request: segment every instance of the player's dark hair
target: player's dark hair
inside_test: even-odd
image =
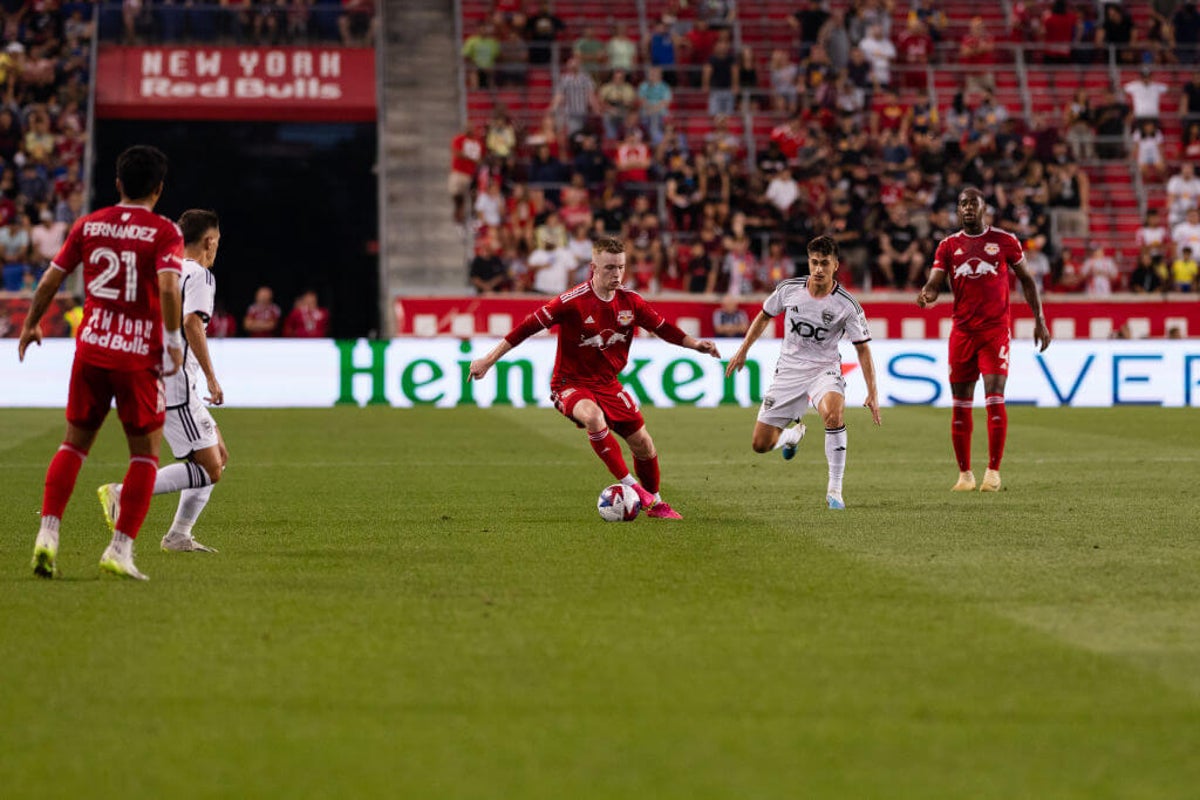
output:
[[[620,254],[625,253],[626,249],[625,241],[618,237],[599,237],[593,243],[593,251],[596,253],[605,253]]]
[[[125,150],[119,155],[116,165],[117,177],[120,182],[123,194],[130,200],[139,200],[151,196],[163,182],[167,172],[168,160],[165,154],[157,148],[145,145],[135,145]]]
[[[178,222],[184,241],[185,245],[199,244],[208,230],[219,229],[219,218],[215,211],[200,209],[190,209],[182,214]]]
[[[810,240],[807,246],[807,251],[810,256],[832,256],[836,259],[839,255],[837,242],[832,237],[825,235],[821,235]]]
[[[974,195],[980,197],[981,199],[985,199],[982,191],[976,186],[968,184],[963,186],[960,191],[959,197],[961,201],[961,198],[966,195]]]

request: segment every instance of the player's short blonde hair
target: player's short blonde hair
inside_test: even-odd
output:
[[[625,242],[620,237],[598,237],[593,243],[593,253],[602,253],[623,254],[626,250]]]

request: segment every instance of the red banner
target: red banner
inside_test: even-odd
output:
[[[1104,300],[1049,295],[1046,299],[1046,313],[1055,339],[1107,338],[1127,324],[1130,337],[1139,338],[1168,336],[1174,327],[1182,337],[1200,336],[1200,299],[1195,295],[1175,295],[1166,300],[1157,295],[1119,295]],[[545,297],[495,295],[460,297],[396,297],[393,305],[396,321],[395,334],[425,336],[502,336],[550,298]],[[952,304],[948,294],[933,308],[920,310],[911,296],[867,292],[857,295],[867,315],[874,338],[941,339],[948,337]],[[651,298],[651,302],[667,318],[695,336],[713,336],[713,312],[720,306],[714,301],[676,296]],[[1032,336],[1032,315],[1018,292],[1012,300],[1013,329],[1020,338]],[[752,320],[761,308],[761,297],[757,302],[748,300],[740,305]],[[782,336],[783,319],[779,316],[766,335]]]
[[[368,122],[376,119],[375,54],[371,48],[304,47],[132,47],[104,46],[98,53],[96,114],[101,119],[175,119],[265,121],[329,121]]]

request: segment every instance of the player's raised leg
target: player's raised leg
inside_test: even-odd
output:
[[[752,438],[752,449],[757,453],[764,453],[781,449],[784,460],[791,460],[796,454],[798,445],[806,433],[806,427],[801,421],[789,428],[783,428],[760,421],[756,422]]]
[[[193,526],[209,500],[214,486],[219,480],[227,463],[228,454],[218,429],[218,445],[194,453],[192,457],[195,466],[202,470],[208,481],[207,485],[182,490],[176,514],[168,533],[164,537],[161,544],[163,550],[177,552],[201,552],[216,553],[218,550],[199,543],[192,535]]]

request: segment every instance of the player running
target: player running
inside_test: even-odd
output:
[[[592,448],[617,480],[636,491],[648,516],[667,519],[683,518],[660,496],[660,473],[656,450],[635,400],[619,383],[618,376],[626,364],[635,327],[640,327],[673,344],[720,358],[714,341],[695,339],[668,321],[636,292],[621,288],[626,266],[625,243],[618,238],[600,238],[594,243],[591,279],[564,293],[531,314],[486,355],[470,362],[470,378],[479,379],[503,356],[534,333],[558,325],[558,345],[551,385],[555,407],[587,432]],[[636,479],[630,474],[614,432],[626,439],[633,455]]]
[[[989,462],[979,491],[998,492],[1002,485],[999,471],[1007,433],[1007,417],[1004,395],[1010,355],[1010,269],[1015,273],[1034,316],[1034,341],[1044,352],[1051,341],[1034,279],[1028,271],[1020,242],[1013,234],[984,224],[986,203],[980,190],[968,186],[959,195],[958,208],[962,229],[939,242],[929,279],[916,298],[921,309],[936,303],[944,278],[948,275],[953,296],[953,326],[949,341],[949,377],[953,402],[951,438],[960,473],[952,491],[974,491],[977,482],[971,469],[972,408],[976,382],[983,375],[987,419]]]
[[[844,421],[845,387],[838,342],[847,335],[855,347],[868,392],[863,405],[870,409],[875,425],[881,424],[869,330],[863,310],[856,300],[834,278],[839,265],[837,242],[828,236],[818,236],[808,243],[809,276],[782,281],[764,303],[726,369],[726,377],[732,376],[744,366],[749,350],[776,317],[784,314],[785,335],[773,382],[764,397],[753,432],[752,447],[758,454],[781,448],[784,460],[792,460],[807,427],[800,421],[810,405],[818,410],[825,427],[825,449],[828,467],[827,508],[840,511],[846,508],[842,493],[847,449],[847,433]]]
[[[215,293],[215,280],[211,272],[220,242],[219,220],[215,212],[206,210],[188,210],[180,217],[179,224],[185,247],[185,257],[182,264],[182,326],[186,341],[183,369],[166,379],[166,416],[164,434],[174,456],[187,461],[159,468],[154,484],[153,494],[181,492],[174,521],[161,543],[162,550],[181,552],[218,552],[194,539],[192,528],[206,504],[228,461],[228,453],[222,436],[205,403],[220,406],[224,400],[223,390],[216,377],[208,349],[206,326],[213,312]],[[97,490],[110,529],[116,528],[123,484],[106,484]],[[204,374],[207,390],[206,398],[198,390],[200,372]]]
[[[177,225],[152,212],[163,191],[168,158],[156,148],[138,145],[125,150],[117,159],[117,181],[120,203],[85,216],[74,224],[65,242],[39,284],[21,332],[18,353],[22,362],[29,345],[43,339],[38,324],[65,278],[82,264],[85,289],[84,321],[78,333],[68,395],[66,437],[50,464],[46,476],[40,528],[36,538],[32,566],[36,576],[55,577],[61,518],[72,493],[80,469],[115,398],[130,450],[123,501],[111,540],[100,561],[100,569],[124,577],[147,580],[133,562],[133,544],[148,510],[157,467],[164,413],[162,376],[164,343],[169,357],[168,375],[178,371],[183,359],[183,342],[179,327],[181,300],[179,284],[183,244]]]

